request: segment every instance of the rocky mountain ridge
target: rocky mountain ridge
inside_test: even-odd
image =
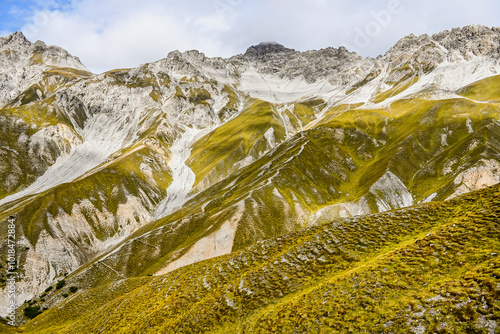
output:
[[[42,72],[47,71],[55,67],[62,68],[69,68],[80,71],[89,72],[78,58],[72,56],[65,50],[56,46],[47,46],[41,40],[31,44],[21,32],[17,32],[4,38],[0,38],[0,49],[2,50],[0,56],[0,65],[2,69],[0,76],[0,105],[4,106],[23,91],[33,84],[42,80]]]

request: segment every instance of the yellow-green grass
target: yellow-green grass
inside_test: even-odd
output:
[[[216,168],[221,168],[225,170],[231,171],[231,166],[248,155],[254,146],[264,135],[268,129],[272,127],[278,142],[283,140],[285,136],[283,127],[278,116],[270,103],[257,100],[237,117],[218,128],[196,142],[192,148],[191,155],[187,162],[188,166],[196,173],[196,180],[195,185]],[[265,141],[260,144],[265,146],[255,149],[256,156],[266,148],[267,143]]]
[[[238,252],[185,267],[161,277],[151,278],[143,285],[103,303],[99,290],[84,291],[69,301],[47,311],[30,322],[24,328],[26,333],[146,333],[213,332],[255,333],[310,332],[409,332],[420,325],[432,332],[464,332],[485,330],[476,327],[480,318],[497,320],[500,314],[499,302],[500,264],[496,255],[500,249],[500,186],[495,186],[448,202],[434,203],[387,213],[334,221],[256,244]],[[87,300],[80,308],[77,303],[77,297]],[[85,307],[100,297],[93,309]]]
[[[389,98],[396,96],[404,91],[410,87],[417,82],[418,82],[419,78],[417,75],[413,77],[405,80],[401,82],[394,85],[394,86],[387,90],[377,95],[373,98],[373,102],[375,103],[379,103],[384,101]]]
[[[458,94],[471,99],[479,101],[492,102],[500,103],[500,75],[497,75],[478,81],[467,86],[459,90]]]
[[[392,172],[406,184],[417,202],[437,191],[437,200],[449,197],[457,186],[453,181],[460,171],[474,166],[484,158],[494,159],[496,152],[492,144],[498,140],[498,126],[491,115],[485,113],[476,120],[473,112],[469,113],[476,131],[469,133],[464,113],[455,115],[455,107],[459,110],[475,103],[458,99],[438,102],[401,103],[409,107],[406,112],[400,111],[400,116],[389,118],[391,111],[377,112],[354,110],[333,119],[327,124],[303,131],[262,158],[202,192],[189,201],[177,212],[142,228],[133,237],[156,230],[141,241],[134,241],[118,252],[110,264],[122,272],[133,276],[153,273],[187,252],[197,241],[215,231],[243,206],[243,213],[235,237],[233,250],[237,250],[252,244],[257,241],[295,230],[307,222],[299,220],[301,210],[312,212],[333,204],[354,202],[367,195],[369,209],[377,212],[376,198],[369,194],[371,185],[388,171]],[[458,156],[461,160],[462,170],[455,165],[449,173],[442,172],[449,159]],[[445,120],[451,132],[448,146],[442,146],[442,137]],[[479,139],[474,150],[469,150],[469,146]],[[339,139],[338,130],[343,130],[343,139]],[[103,282],[117,277],[107,277]]]

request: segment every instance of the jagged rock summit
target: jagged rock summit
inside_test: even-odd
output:
[[[290,53],[297,52],[293,49],[288,48],[276,42],[263,42],[257,45],[250,46],[245,53],[245,56],[254,57],[262,57],[273,54],[273,55]]]
[[[30,87],[33,87],[42,81],[47,78],[47,73],[55,74],[55,72],[63,70],[67,73],[72,72],[79,74],[92,75],[82,63],[79,58],[73,56],[67,51],[60,47],[51,45],[47,46],[44,42],[40,41],[33,43],[28,40],[22,32],[16,32],[8,36],[0,39],[0,106],[5,106],[8,102],[12,102],[21,93]],[[39,89],[40,94],[44,93]]]
[[[88,71],[78,57],[73,56],[67,51],[60,47],[52,45],[47,46],[43,41],[36,41],[35,43],[31,43],[22,32],[15,32],[7,37],[0,38],[0,49],[8,50],[16,54],[23,54],[30,57],[30,60],[36,63],[41,63],[49,66],[60,67],[66,67],[84,71]]]

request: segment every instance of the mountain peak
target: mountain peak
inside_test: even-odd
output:
[[[10,44],[31,44],[27,39],[23,33],[19,31],[17,31],[13,33],[12,34],[0,39],[0,46]]]
[[[425,44],[430,42],[432,40],[428,34],[424,34],[417,36],[412,33],[402,38],[391,47],[386,53],[390,55],[396,52],[407,52],[414,49],[418,48]]]
[[[59,46],[47,45],[41,41],[37,41],[34,43],[28,40],[22,32],[18,31],[0,39],[0,51],[6,50],[15,52],[13,53],[17,55],[16,61],[20,61],[19,66],[24,66],[22,60],[22,59],[39,64],[58,67],[66,67],[84,71],[88,71],[78,58],[73,56],[67,51]],[[11,57],[7,55],[6,57]]]
[[[462,27],[457,27],[450,30],[445,30],[436,34],[431,37],[438,38],[444,36],[448,36],[455,37],[459,35],[463,35],[467,37],[471,38],[479,36],[485,36],[493,34],[499,34],[500,30],[499,28],[485,26],[483,25],[476,24],[474,25],[470,25]]]
[[[8,36],[7,37],[6,39],[11,40],[18,40],[27,41],[27,39],[24,34],[20,31],[17,31]]]
[[[481,25],[470,25],[462,28],[455,28],[451,30],[447,30],[433,35],[432,38],[448,50],[457,52],[463,55],[466,59],[470,59],[475,56],[487,56],[497,58],[500,54],[500,28],[494,27],[489,27]]]
[[[273,54],[292,53],[296,50],[284,47],[283,45],[276,42],[263,42],[257,45],[254,45],[248,48],[244,55],[247,56],[261,57],[269,54]]]
[[[450,30],[446,30],[432,35],[424,34],[417,36],[413,34],[409,34],[398,41],[392,48],[387,51],[385,55],[391,57],[400,52],[407,53],[412,53],[423,47],[433,46],[436,54],[442,54],[438,58],[446,54],[449,59],[462,59],[469,60],[477,56],[484,56],[496,58],[500,55],[500,28],[492,28],[481,25],[470,25],[462,28],[454,28]]]

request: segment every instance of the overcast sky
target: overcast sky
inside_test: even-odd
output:
[[[5,36],[19,29],[32,41],[42,40],[48,44],[61,46],[79,58],[93,73],[117,68],[134,67],[142,63],[158,60],[173,50],[197,49],[209,56],[227,57],[244,52],[248,46],[264,41],[276,41],[290,48],[302,51],[342,45],[365,56],[376,56],[385,52],[399,39],[408,34],[434,33],[471,24],[481,24],[489,26],[500,26],[500,0],[384,0],[380,1],[356,0],[187,0],[180,1],[165,0],[0,0],[0,35]]]

